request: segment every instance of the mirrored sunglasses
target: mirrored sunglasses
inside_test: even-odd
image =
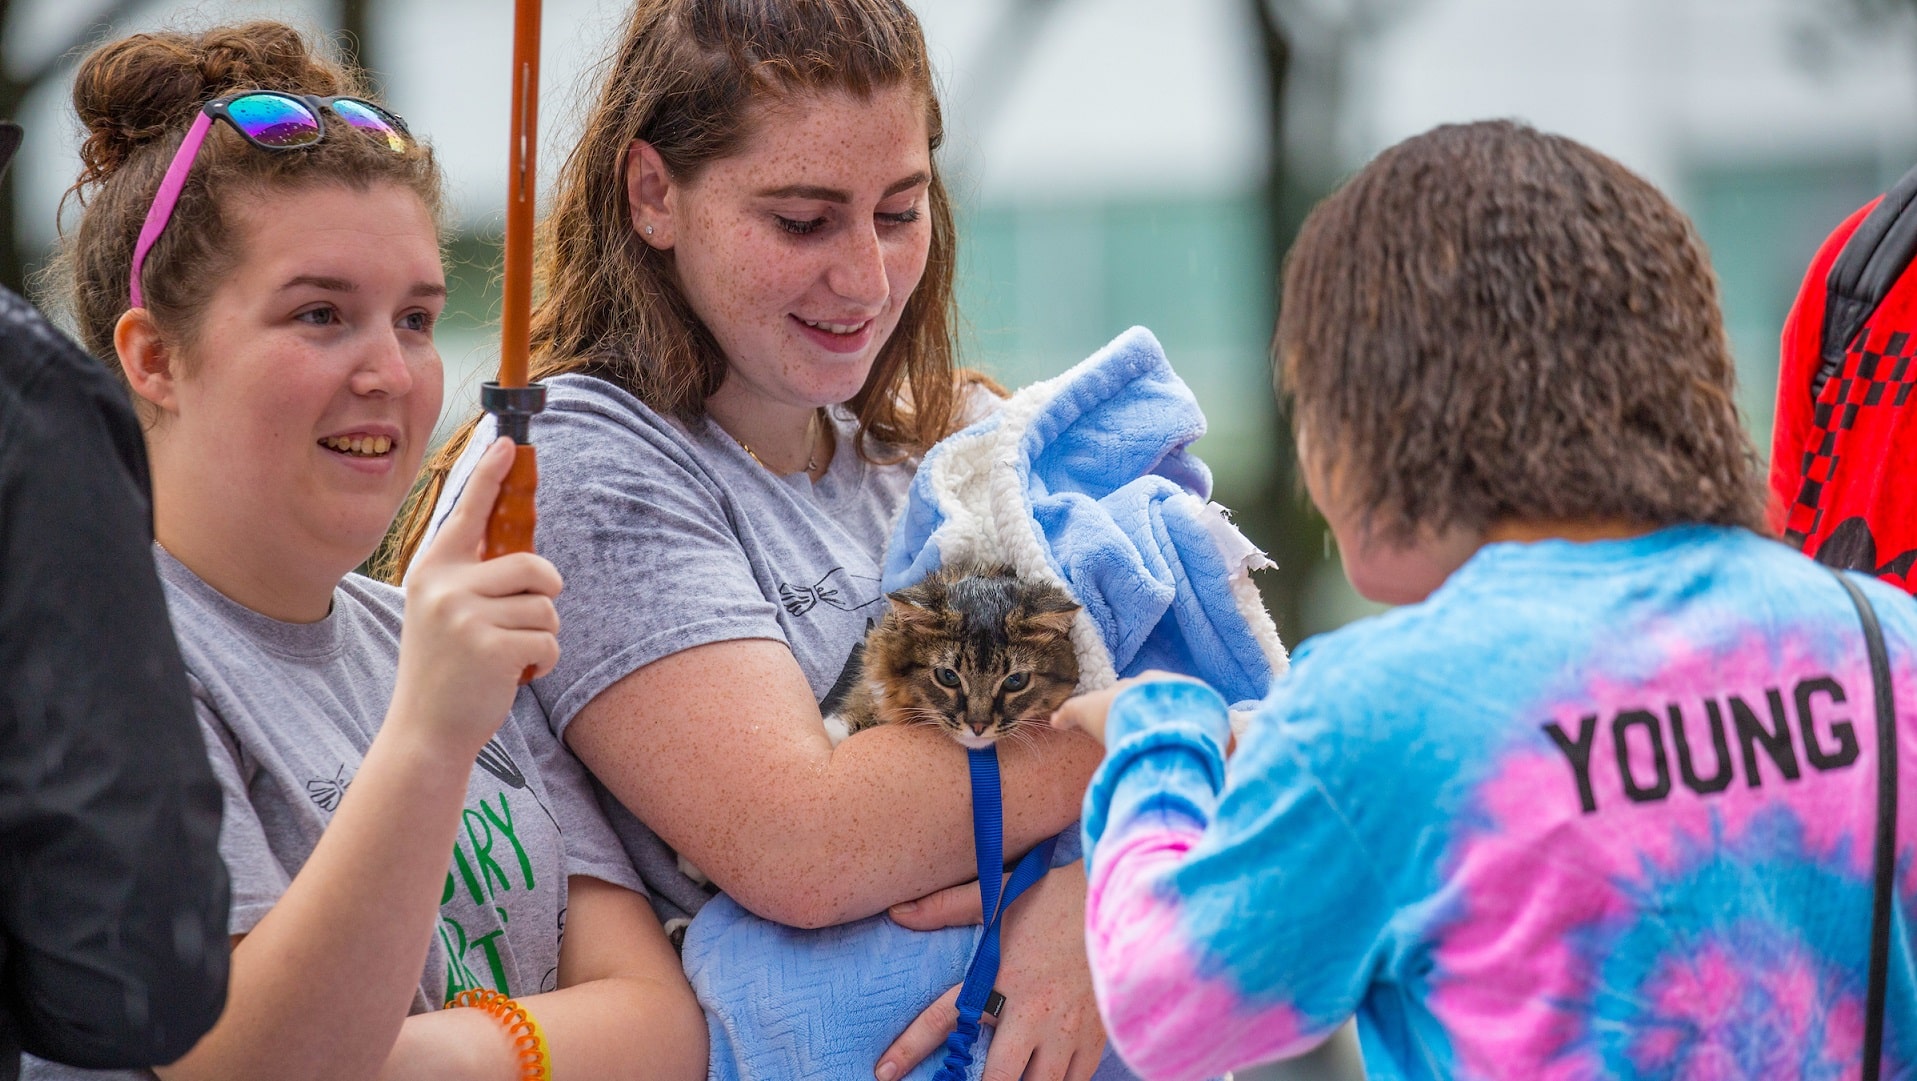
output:
[[[198,153],[215,120],[224,120],[254,147],[270,151],[296,150],[315,145],[326,136],[328,113],[349,126],[377,137],[393,152],[404,153],[412,141],[403,119],[373,103],[349,96],[324,97],[271,91],[250,91],[221,97],[205,104],[178,149],[160,185],[142,227],[131,264],[129,294],[132,308],[144,307],[140,278],[145,258],[167,225]]]

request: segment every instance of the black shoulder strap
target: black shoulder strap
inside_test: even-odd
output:
[[[1819,365],[1810,387],[1814,401],[1825,383],[1839,372],[1848,349],[1917,252],[1917,167],[1905,174],[1853,233],[1835,261],[1826,280],[1826,303],[1821,333]]]
[[[1877,1081],[1880,1075],[1884,1032],[1896,857],[1898,744],[1894,693],[1884,640],[1876,615],[1867,597],[1844,573],[1832,570],[1856,608],[1864,634],[1873,682],[1876,718],[1878,775],[1874,861],[1874,884],[1862,1073],[1862,1081]]]

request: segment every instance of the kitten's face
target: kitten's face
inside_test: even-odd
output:
[[[868,641],[866,678],[872,681],[881,719],[890,723],[936,723],[966,747],[982,748],[1028,724],[1043,724],[1075,688],[1079,670],[1068,632],[1079,606],[1055,586],[1017,579],[1008,568],[946,570],[907,590],[891,595],[892,608]]]

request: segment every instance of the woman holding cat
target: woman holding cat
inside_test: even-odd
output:
[[[544,257],[545,301],[534,314],[534,377],[548,381],[549,407],[538,421],[540,548],[565,574],[561,663],[533,684],[556,730],[628,811],[612,816],[664,916],[689,919],[713,894],[679,867],[681,854],[747,910],[784,924],[816,928],[863,919],[975,876],[966,763],[957,743],[934,730],[887,725],[832,747],[821,722],[857,669],[856,648],[886,605],[878,584],[884,545],[922,450],[959,425],[978,380],[954,369],[954,225],[935,159],[941,121],[920,26],[901,0],[640,0],[557,189]],[[990,1050],[990,1075],[1050,1080],[1091,1076],[1103,1048],[1081,942],[1083,875],[1076,865],[1047,877],[1012,913],[999,985],[1008,1002]],[[1004,750],[1006,851],[1020,852],[1071,823],[1097,755],[1090,743],[1043,732]],[[899,1027],[925,1010],[904,1038],[860,1066],[889,1081],[930,1052],[952,1025],[952,995],[935,988],[901,1010]],[[484,418],[438,458],[402,553],[449,511],[491,430]]]
[[[206,750],[225,794],[220,849],[232,877],[232,987],[219,1022],[183,1059],[157,1071],[165,1078],[638,1078],[703,1076],[706,1040],[696,1004],[579,767],[558,745],[515,679],[526,665],[548,670],[557,654],[554,568],[531,554],[480,562],[480,534],[510,456],[497,447],[477,464],[472,499],[422,557],[403,609],[399,592],[348,572],[372,552],[404,497],[440,405],[442,378],[432,330],[446,295],[437,230],[441,178],[432,154],[340,68],[283,25],[257,23],[202,32],[137,35],[102,46],[81,65],[73,100],[86,130],[83,216],[69,258],[72,309],[90,351],[116,359],[144,421],[152,469],[159,570],[190,675]],[[67,1074],[41,1062],[29,1077]]]

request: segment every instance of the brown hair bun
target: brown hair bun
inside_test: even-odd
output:
[[[73,104],[87,134],[80,151],[83,169],[74,189],[104,181],[126,163],[136,149],[179,131],[203,103],[227,93],[265,87],[289,92],[328,95],[353,92],[337,67],[315,56],[299,32],[279,22],[257,21],[191,33],[168,31],[135,34],[103,45],[84,60],[75,78]]]
[[[257,21],[194,32],[169,31],[135,34],[103,44],[81,62],[73,92],[74,110],[88,132],[81,152],[84,169],[67,193],[82,205],[78,227],[63,237],[61,252],[46,278],[60,293],[83,344],[116,372],[114,328],[130,306],[132,256],[157,192],[201,105],[218,97],[251,90],[371,99],[361,72],[345,67],[325,44],[279,22]],[[362,191],[387,183],[413,191],[436,220],[441,206],[441,177],[430,148],[416,137],[398,154],[382,139],[342,123],[327,126],[324,139],[289,153],[261,151],[223,124],[214,125],[200,144],[163,230],[141,263],[142,302],[163,333],[189,341],[218,284],[242,254],[237,230],[240,204],[263,193],[321,183],[336,184]],[[180,371],[191,367],[183,352]]]

